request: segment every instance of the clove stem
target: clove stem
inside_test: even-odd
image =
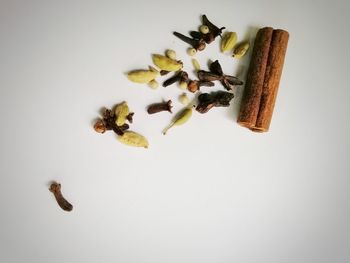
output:
[[[63,196],[61,190],[61,184],[54,182],[50,185],[50,186],[49,190],[53,193],[58,204],[63,210],[68,211],[72,211],[73,207]]]

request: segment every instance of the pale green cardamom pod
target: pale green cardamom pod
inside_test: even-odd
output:
[[[236,32],[226,32],[223,37],[221,43],[221,52],[229,51],[232,50],[237,41],[237,36]]]
[[[130,113],[129,108],[126,102],[122,102],[116,106],[115,112],[116,118],[116,124],[117,126],[121,126],[126,123],[126,119],[129,114]]]
[[[190,106],[184,109],[177,114],[169,126],[168,126],[163,130],[163,134],[166,135],[167,131],[174,126],[178,126],[183,124],[185,123],[191,118],[192,114],[192,110],[193,106],[191,104]]]
[[[232,57],[240,59],[238,58],[240,58],[244,56],[248,50],[250,46],[249,42],[248,41],[244,41],[246,42],[243,42],[237,45],[234,49]]]
[[[123,135],[119,136],[118,135],[118,140],[122,143],[126,145],[137,147],[141,147],[148,148],[149,144],[146,138],[143,136],[135,132],[131,131],[125,131]]]

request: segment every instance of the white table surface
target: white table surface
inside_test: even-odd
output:
[[[0,134],[0,263],[49,262],[194,263],[302,263],[344,263],[350,261],[350,171],[349,152],[350,144],[349,29],[349,4],[343,1],[206,1],[3,1],[0,6],[0,111],[2,124]],[[161,53],[167,48],[174,48],[190,72],[192,67],[185,51],[187,46],[172,35],[172,31],[186,32],[197,27],[204,12],[215,23],[238,33],[240,39],[249,38],[256,27],[271,26],[288,30],[290,38],[284,69],[270,132],[265,134],[255,134],[237,125],[236,118],[243,89],[236,90],[236,97],[231,107],[214,109],[204,115],[194,114],[190,122],[172,130],[164,137],[161,132],[171,119],[170,113],[148,116],[144,109],[149,103],[173,98],[175,112],[181,108],[176,98],[182,91],[175,86],[155,90],[128,81],[124,72],[149,65],[152,53]],[[150,141],[150,149],[132,148],[120,144],[113,133],[101,135],[94,132],[92,124],[102,106],[110,107],[125,99],[136,115],[132,129],[145,135]],[[232,74],[246,67],[249,57],[238,62],[218,52],[218,40],[197,56],[204,69],[207,59],[220,59],[225,72]],[[71,213],[61,211],[47,187],[52,179],[60,182],[65,196],[75,206]]]

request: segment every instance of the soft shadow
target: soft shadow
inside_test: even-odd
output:
[[[233,101],[227,111],[227,114],[229,118],[234,120],[235,121],[237,120],[239,112],[241,101],[243,94],[245,86],[246,78],[252,53],[254,43],[256,35],[261,26],[253,25],[249,25],[247,28],[243,38],[242,37],[242,41],[249,41],[250,45],[250,47],[247,54],[240,59],[235,72],[235,76],[242,80],[245,83],[241,86],[236,86],[234,91],[235,97]]]

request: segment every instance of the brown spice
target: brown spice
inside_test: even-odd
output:
[[[190,80],[188,84],[188,87],[187,87],[189,91],[194,93],[195,92],[199,90],[201,86],[211,87],[215,85],[214,83],[210,81],[198,80]]]
[[[63,196],[61,190],[61,184],[54,182],[50,185],[49,191],[53,193],[58,204],[63,210],[68,211],[72,211],[73,207]]]
[[[280,29],[274,30],[270,27],[259,29],[257,34],[253,50],[252,58],[250,64],[247,76],[246,86],[242,100],[239,116],[237,121],[241,126],[246,127],[256,132],[266,132],[269,128],[272,116],[280,79],[282,72],[289,36],[289,32]]]
[[[183,81],[187,82],[188,78],[188,73],[184,71],[178,71],[175,75],[164,81],[162,85],[164,86],[162,87],[166,87],[173,84],[177,82]]]
[[[166,101],[168,102],[155,103],[148,106],[147,112],[150,114],[158,113],[159,112],[163,111],[167,111],[171,113],[172,113],[172,101],[170,100]]]

